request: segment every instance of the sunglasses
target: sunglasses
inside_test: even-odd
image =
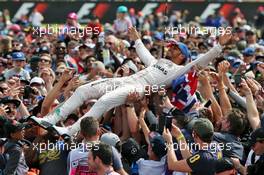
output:
[[[56,47],[57,50],[65,50],[67,48],[65,47]]]
[[[62,74],[62,72],[56,72],[56,74],[55,72],[56,76],[61,76]]]

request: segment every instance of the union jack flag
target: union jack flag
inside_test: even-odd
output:
[[[180,77],[174,80],[173,79],[172,85],[173,93],[172,97],[171,102],[177,109],[181,110],[186,113],[190,112],[189,111],[197,101],[197,97],[196,97],[195,93],[197,89],[198,81],[198,76],[196,72],[194,71],[192,71]]]

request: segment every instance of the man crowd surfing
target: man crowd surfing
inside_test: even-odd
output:
[[[254,25],[247,21],[241,11],[237,8],[232,19],[225,19],[221,13],[209,15],[205,21],[195,16],[191,21],[187,21],[188,10],[171,11],[168,17],[160,13],[147,15],[125,6],[118,6],[116,19],[111,23],[101,24],[100,18],[93,16],[87,24],[79,24],[77,15],[74,11],[67,15],[65,25],[48,25],[57,29],[51,32],[42,24],[44,17],[36,10],[29,16],[24,16],[11,22],[8,8],[0,12],[0,158],[0,175],[128,175],[185,175],[189,174],[198,175],[261,175],[264,171],[264,19],[264,7],[260,6],[256,14]],[[225,29],[222,34],[219,29]]]

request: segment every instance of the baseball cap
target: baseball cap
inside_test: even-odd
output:
[[[149,136],[150,143],[152,150],[159,159],[163,157],[167,153],[166,148],[165,141],[164,139],[159,133],[155,132],[151,132],[150,131]]]
[[[76,47],[76,49],[82,49],[80,48],[86,49],[86,48],[90,49],[94,49],[95,48],[95,44],[91,43],[84,43],[81,45]]]
[[[234,49],[232,50],[230,50],[228,54],[228,56],[232,56],[236,58],[240,58],[242,56],[240,52],[238,50]]]
[[[40,58],[39,56],[35,55],[33,55],[29,61],[30,63],[34,63],[39,62]]]
[[[68,18],[70,19],[77,20],[77,14],[74,12],[72,12],[68,14],[67,17]]]
[[[152,40],[150,36],[144,35],[142,38],[143,45],[144,44],[151,44],[152,42]]]
[[[239,51],[245,50],[247,44],[245,40],[240,40],[242,41],[238,41],[236,45]]]
[[[20,77],[20,82],[22,82],[26,84],[27,85],[31,84],[30,83],[28,80],[23,77]]]
[[[243,61],[239,59],[235,59],[232,63],[231,66],[234,68],[239,68],[240,65],[244,63]]]
[[[15,99],[11,99],[10,97],[5,97],[0,99],[0,104],[6,104],[11,103],[15,105],[17,109],[20,105],[22,103],[20,101]]]
[[[246,36],[251,35],[255,35],[255,32],[251,31],[253,30],[250,30],[246,31]]]
[[[43,47],[39,48],[39,52],[38,50],[39,54],[45,53],[49,54],[50,52],[50,51],[49,47],[45,46],[44,45]]]
[[[255,52],[255,49],[251,47],[246,48],[243,52],[242,52],[244,56],[254,56]]]
[[[105,65],[100,61],[96,61],[92,63],[92,67],[94,68],[105,69]]]
[[[117,10],[117,13],[127,13],[128,11],[127,7],[125,6],[119,6]]]
[[[11,54],[13,60],[16,61],[25,61],[25,59],[26,61],[25,56],[23,52],[13,52],[12,55]]]
[[[196,120],[193,126],[193,131],[195,131],[201,139],[206,140],[211,139],[213,135],[214,131],[214,127],[210,120],[206,118],[200,118]]]
[[[231,159],[229,158],[222,158],[224,159],[216,160],[215,168],[215,172],[218,173],[234,169],[235,168],[233,163]]]
[[[34,83],[39,84],[45,84],[44,80],[42,78],[38,77],[34,77],[32,80],[31,78],[30,85]]]
[[[7,137],[12,133],[13,133],[23,130],[26,126],[26,125],[16,121],[17,120],[7,120],[4,125],[4,131]]]
[[[160,41],[163,40],[164,36],[165,35],[161,32],[155,32],[153,37],[156,41]]]
[[[259,128],[257,129],[251,133],[249,141],[250,145],[250,146],[254,146],[255,143],[259,141],[264,141],[264,128]]]
[[[132,163],[132,162],[136,161],[141,157],[141,153],[140,146],[134,138],[130,138],[128,139],[122,143],[121,148],[121,153],[122,157],[126,158],[128,161]]]
[[[15,32],[20,32],[21,31],[21,27],[17,24],[14,24],[10,26],[9,29],[10,30],[14,31]]]
[[[170,39],[166,41],[168,43],[167,47],[170,47],[175,45],[180,49],[182,54],[184,55],[186,60],[187,60],[189,59],[191,55],[189,50],[187,46],[186,44],[185,46],[185,44],[181,42],[177,42],[177,41],[173,39]]]
[[[118,142],[120,142],[120,139],[116,134],[112,133],[108,132],[110,133],[105,133],[101,136],[100,141],[104,142],[105,143],[114,147],[115,147]]]

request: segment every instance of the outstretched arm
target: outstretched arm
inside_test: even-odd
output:
[[[139,34],[135,28],[133,27],[132,27],[128,30],[130,38],[134,41],[135,41],[135,43],[136,51],[139,57],[146,66],[147,67],[156,62],[157,60],[153,57],[149,51],[144,45],[141,40]]]
[[[206,53],[202,56],[195,60],[189,63],[182,68],[177,70],[174,75],[174,78],[176,78],[187,73],[193,66],[203,67],[201,68],[205,67],[214,59],[220,54],[222,50],[222,46],[223,46],[228,43],[231,38],[231,34],[225,34],[219,37],[219,43]]]

